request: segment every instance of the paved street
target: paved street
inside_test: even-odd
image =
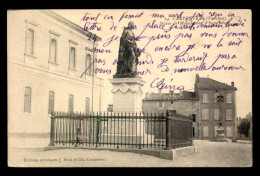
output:
[[[40,146],[49,144],[47,139],[34,139],[28,138],[26,139],[15,140],[17,145],[12,144],[9,150],[9,166],[23,166],[36,167],[40,166],[53,167],[126,167],[248,167],[252,166],[252,144],[245,142],[232,143],[230,142],[219,142],[221,143],[199,140],[194,140],[194,145],[198,147],[198,152],[194,155],[179,158],[173,161],[166,160],[146,155],[121,152],[86,150],[82,149],[74,150],[68,149],[64,150],[44,151]],[[23,148],[17,146],[19,142],[26,144]],[[34,145],[30,145],[28,141],[33,141]],[[16,162],[16,165],[11,164]]]

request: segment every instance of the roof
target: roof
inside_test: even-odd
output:
[[[196,84],[197,88],[204,89],[222,89],[233,90],[237,90],[237,88],[224,83],[222,83],[218,81],[208,78],[202,78],[200,77],[198,82]]]
[[[68,26],[74,30],[77,31],[83,35],[87,37],[88,37],[88,34],[92,33],[83,29],[83,28],[69,20],[54,12],[50,10],[40,10],[40,12],[47,15],[64,24]],[[95,34],[94,34],[97,41],[101,41],[101,38]],[[91,37],[92,40],[94,38],[92,34]]]
[[[199,100],[196,98],[196,94],[193,92],[184,91],[181,93],[175,93],[172,95],[169,93],[160,93],[162,94],[156,93],[151,93],[146,96],[143,100],[146,101],[152,101],[163,100],[167,101],[182,100]]]

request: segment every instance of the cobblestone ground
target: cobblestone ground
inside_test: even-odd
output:
[[[8,160],[9,166],[21,167],[25,166],[32,167],[37,167],[41,166],[48,167],[248,167],[252,166],[252,144],[239,142],[235,143],[229,142],[213,142],[201,140],[194,140],[194,145],[198,147],[198,152],[194,155],[179,158],[172,161],[162,159],[146,155],[123,152],[102,151],[80,149],[74,150],[69,149],[63,150],[47,151],[43,151],[43,148],[38,148],[36,144],[32,145],[28,145],[29,138],[23,148],[14,145],[9,145],[10,147],[8,153]],[[38,144],[42,144],[47,143],[47,139],[45,142],[38,142]],[[34,148],[28,147],[33,146]]]

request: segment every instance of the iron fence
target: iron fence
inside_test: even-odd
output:
[[[74,145],[75,147],[80,146],[95,147],[138,148],[168,149],[192,145],[192,120],[188,117],[183,117],[176,114],[172,115],[160,113],[110,113],[106,112],[100,113],[101,112],[87,114],[81,113],[75,113],[53,112],[51,118],[51,125],[50,146],[59,145]]]
[[[78,146],[82,145],[86,146],[103,147],[117,147],[152,148],[164,148],[166,145],[166,133],[165,129],[166,117],[164,114],[151,113],[147,114],[127,113],[90,113],[87,115],[80,113],[72,113],[56,112],[52,113],[51,120],[51,143],[54,145],[73,145]]]

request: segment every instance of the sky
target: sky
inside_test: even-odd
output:
[[[237,117],[245,117],[248,112],[252,112],[252,45],[251,14],[251,10],[190,10],[168,10],[145,10],[141,9],[135,10],[118,10],[120,9],[106,10],[101,9],[97,10],[80,9],[82,10],[52,10],[83,28],[88,25],[88,30],[102,38],[98,45],[99,49],[110,50],[111,53],[103,53],[97,55],[98,59],[104,59],[107,65],[97,65],[98,68],[107,69],[111,69],[111,74],[97,74],[104,79],[104,87],[103,110],[106,110],[108,104],[113,104],[112,84],[109,81],[116,72],[116,67],[113,63],[118,56],[119,42],[123,27],[127,26],[128,22],[133,21],[137,28],[133,31],[136,36],[143,36],[137,43],[138,48],[142,49],[145,48],[145,52],[139,57],[139,61],[153,61],[153,64],[138,65],[138,71],[144,71],[148,69],[151,74],[142,75],[142,79],[146,82],[143,88],[144,96],[146,92],[157,92],[159,89],[150,87],[151,84],[157,77],[159,81],[164,78],[166,84],[178,86],[183,86],[185,90],[193,91],[196,73],[201,77],[208,77],[213,79],[230,85],[233,81],[237,90],[236,94],[237,104]],[[214,71],[210,70],[175,73],[172,70],[179,68],[189,68],[199,66],[202,61],[174,62],[178,55],[186,51],[191,44],[195,44],[193,48],[187,51],[183,57],[188,58],[202,58],[206,55],[205,61],[208,67],[216,61],[215,66],[234,66],[240,69],[226,71],[222,70]],[[236,26],[218,28],[200,28],[193,30],[173,28],[169,31],[163,29],[167,29],[175,23],[184,22],[188,24],[189,20],[200,23],[202,18],[204,19],[203,24],[208,24],[226,22],[231,19],[230,24],[239,24]],[[170,71],[166,72],[162,72],[164,67],[158,68],[163,59],[168,58],[167,65]],[[169,46],[172,42],[176,46],[169,51],[156,51],[156,48]],[[101,31],[96,28],[91,31],[90,26],[96,22]],[[117,40],[113,40],[108,46],[105,45],[113,35],[114,39],[118,36]],[[162,92],[168,92],[168,89],[163,89]],[[177,16],[183,19],[176,20]],[[204,47],[211,44],[210,48]],[[84,20],[84,16],[89,18]],[[166,25],[162,28],[162,24]],[[176,89],[175,92],[180,92]]]

